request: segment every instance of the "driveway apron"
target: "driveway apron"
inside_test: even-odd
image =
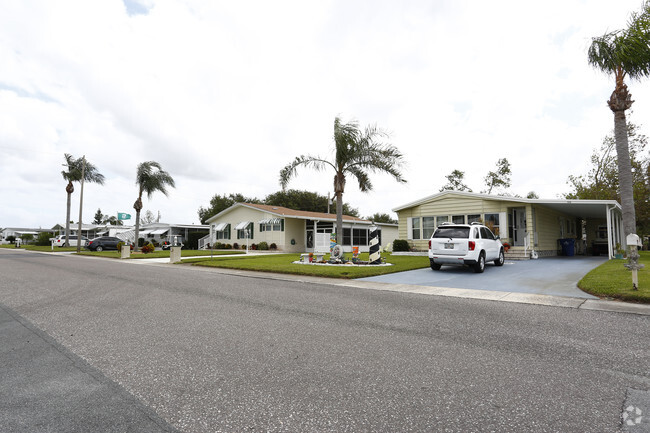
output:
[[[588,272],[606,261],[607,257],[593,257],[576,256],[572,257],[551,257],[534,260],[518,261],[507,261],[501,268],[488,263],[484,273],[478,274],[468,267],[443,266],[440,271],[434,271],[429,268],[359,279],[365,281],[465,289],[489,290],[573,297],[592,299],[599,299],[582,291],[577,286],[578,281]]]

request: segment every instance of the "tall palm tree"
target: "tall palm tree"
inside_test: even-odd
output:
[[[336,199],[336,212],[337,218],[336,233],[337,243],[342,243],[342,214],[343,202],[342,198],[345,188],[347,175],[354,177],[358,181],[359,189],[363,192],[371,191],[373,187],[368,173],[381,172],[388,173],[399,182],[406,182],[400,171],[403,165],[403,156],[395,146],[377,141],[389,136],[375,126],[369,126],[362,132],[359,128],[358,122],[352,121],[343,124],[337,115],[334,122],[334,135],[335,153],[333,161],[315,156],[303,155],[296,157],[293,162],[284,167],[280,173],[280,183],[284,191],[291,178],[295,176],[298,167],[303,166],[310,167],[318,171],[330,167],[335,171],[334,182],[334,191]]]
[[[615,135],[620,193],[623,215],[623,223],[625,234],[636,233],[636,220],[633,193],[633,177],[628,142],[626,116],[625,111],[631,107],[633,101],[624,81],[626,77],[633,79],[639,79],[650,75],[650,2],[645,2],[641,14],[632,14],[627,29],[614,31],[593,39],[588,51],[588,60],[591,66],[615,77],[615,88],[607,102],[614,115]]]
[[[65,236],[66,234],[65,247],[69,246],[70,221],[71,201],[71,196],[74,191],[74,187],[73,182],[79,182],[82,178],[82,166],[84,162],[84,158],[75,159],[72,155],[65,153],[64,156],[66,170],[61,172],[64,180],[68,181],[66,188],[67,197],[66,216],[66,227]],[[85,163],[85,168],[83,171],[84,182],[91,182],[103,185],[105,177],[100,173],[99,173],[96,167],[86,160]],[[77,236],[81,236],[80,232]]]
[[[139,164],[137,169],[136,180],[139,190],[139,195],[133,206],[136,211],[135,242],[135,250],[139,251],[139,243],[138,245],[140,222],[140,213],[143,207],[142,202],[142,196],[145,192],[150,199],[154,192],[159,191],[168,196],[167,186],[175,187],[175,183],[172,177],[166,171],[162,170],[161,165],[154,161],[147,161]]]

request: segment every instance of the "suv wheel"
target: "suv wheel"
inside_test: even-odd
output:
[[[499,257],[494,262],[495,266],[503,266],[505,260],[504,256],[504,252],[502,248],[499,253]]]
[[[474,265],[474,269],[475,273],[481,273],[484,271],[485,267],[485,256],[484,252],[481,252],[478,258],[478,262]]]
[[[430,266],[432,270],[437,271],[441,269],[441,265],[440,264],[436,264],[433,260],[430,260]]]
[[[101,252],[103,251],[103,247],[101,246],[97,246],[96,250],[97,252]]]

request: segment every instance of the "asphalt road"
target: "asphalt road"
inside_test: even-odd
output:
[[[63,257],[0,250],[0,303],[88,364],[90,368],[183,432],[331,431],[542,432],[579,432],[650,431],[650,318],[646,316],[369,290],[225,275],[208,270],[165,265],[145,265],[82,257]],[[12,378],[12,392],[0,393],[0,407],[11,408],[16,396],[24,396],[20,378]],[[14,431],[64,431],[55,417],[30,429]],[[70,425],[76,423],[73,412],[60,416]],[[0,364],[5,362],[8,351],[0,349]],[[123,420],[124,431],[138,431]],[[0,375],[3,390],[10,379]],[[53,405],[57,396],[48,395]]]

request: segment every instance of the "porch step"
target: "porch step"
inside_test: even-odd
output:
[[[522,250],[510,248],[505,254],[505,259],[508,260],[530,260],[530,249],[527,253],[522,249],[520,249]]]

